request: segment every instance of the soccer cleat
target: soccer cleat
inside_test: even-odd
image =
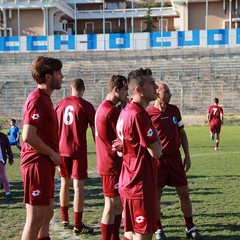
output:
[[[163,230],[162,229],[158,229],[155,233],[155,239],[158,240],[167,240],[168,239],[165,234]]]
[[[62,224],[62,229],[68,229],[69,227],[69,221],[62,221],[61,226]]]
[[[200,234],[196,228],[197,227],[194,227],[189,230],[186,230],[186,236],[188,239],[199,240],[203,240],[203,238],[201,234]]]
[[[214,150],[217,151],[218,149],[216,146]]]
[[[74,226],[73,231],[73,232],[76,236],[84,234],[89,234],[93,233],[94,229],[83,224],[82,225],[80,229],[75,228]]]

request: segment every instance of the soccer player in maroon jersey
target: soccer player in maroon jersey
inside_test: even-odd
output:
[[[215,146],[215,150],[218,150],[220,138],[221,127],[223,123],[223,109],[217,104],[219,104],[219,100],[218,98],[214,98],[214,104],[209,107],[208,109],[207,116],[208,122],[210,129],[210,135],[213,141],[216,133],[216,139]]]
[[[95,129],[94,125],[95,109],[91,103],[82,98],[85,90],[84,82],[81,78],[76,78],[71,83],[70,87],[71,95],[60,101],[56,105],[56,110],[59,126],[59,148],[61,157],[60,172],[61,178],[60,201],[60,205],[62,224],[63,228],[69,228],[69,217],[68,213],[69,207],[69,193],[71,182],[71,178],[73,179],[74,195],[74,201],[73,205],[74,211],[74,221],[73,225],[74,227],[73,232],[77,235],[89,233],[93,233],[93,228],[91,228],[82,223],[82,219],[84,202],[84,187],[85,181],[88,176],[87,143],[86,134],[89,125],[94,139]]]
[[[117,139],[116,125],[120,110],[116,105],[120,102],[126,102],[128,94],[127,79],[121,75],[113,75],[108,82],[108,94],[96,111],[95,124],[95,139],[96,143],[97,165],[97,171],[101,178],[105,203],[101,221],[101,230],[102,240],[119,240],[119,232],[122,216],[122,206],[118,190],[118,184],[122,163],[122,159],[118,156],[117,152],[112,150],[112,143]]]
[[[51,99],[52,92],[56,89],[60,89],[62,83],[63,75],[61,71],[62,67],[62,62],[58,59],[40,56],[33,61],[31,69],[32,77],[37,83],[37,88],[31,92],[25,102],[23,116],[23,127],[22,136],[23,142],[21,156],[21,170],[24,188],[24,201],[26,205],[26,221],[22,235],[22,240],[35,239],[49,240],[49,227],[50,221],[53,216],[54,184],[55,166],[60,163],[60,156],[58,147],[59,141],[57,133],[58,129],[57,119]]]
[[[181,115],[178,107],[169,103],[172,95],[167,85],[161,82],[158,86],[158,98],[155,100],[154,105],[150,106],[147,110],[150,116],[154,126],[157,130],[162,144],[162,154],[158,161],[159,161],[158,168],[158,211],[160,214],[160,201],[163,191],[164,186],[166,185],[175,187],[179,198],[180,207],[184,217],[186,229],[186,236],[192,239],[201,240],[202,237],[194,225],[192,214],[192,206],[190,198],[187,178],[186,173],[191,168],[191,162],[188,144],[188,141]],[[159,215],[158,226],[158,230],[155,234],[156,239],[165,240],[167,239],[162,226]],[[180,145],[182,145],[185,157],[183,163],[180,153]]]
[[[161,144],[156,131],[153,126],[150,118],[145,109],[151,101],[157,99],[157,86],[152,75],[151,69],[144,69],[140,68],[129,73],[128,78],[128,86],[132,101],[122,110],[118,119],[117,126],[118,137],[122,142],[123,147],[122,152],[123,160],[123,164],[119,180],[119,190],[123,206],[124,232],[124,239],[140,239],[151,240],[153,234],[156,230],[157,216],[156,202],[157,178],[157,159],[161,154]]]

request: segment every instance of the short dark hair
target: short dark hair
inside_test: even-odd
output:
[[[12,118],[9,120],[12,121],[14,123],[16,123],[16,120]]]
[[[115,86],[118,89],[120,89],[125,86],[127,86],[127,78],[125,76],[119,75],[112,75],[109,80],[108,83],[108,92],[111,92],[114,88]]]
[[[214,103],[218,104],[219,103],[219,99],[218,98],[214,98]]]
[[[134,70],[129,73],[128,76],[128,86],[131,93],[133,92],[134,88],[138,85],[142,87],[144,85],[144,81],[143,77],[146,76],[150,75],[151,77],[152,73],[152,72],[150,68],[142,69],[144,68],[140,68],[135,70]]]
[[[79,91],[83,90],[84,92],[85,88],[84,81],[80,78],[76,78],[72,80],[71,85],[72,87],[78,91]]]
[[[60,59],[50,58],[51,57],[38,56],[32,63],[31,70],[32,76],[35,81],[39,84],[45,83],[45,74],[50,74],[52,75],[54,71],[60,71],[62,68],[62,63]]]

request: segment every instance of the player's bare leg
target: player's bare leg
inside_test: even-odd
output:
[[[22,240],[27,240],[41,238],[48,237],[49,235],[49,228],[50,220],[52,219],[53,215],[53,200],[51,200],[50,205],[46,206],[34,206],[27,204],[26,203],[26,208],[27,214],[26,221],[22,235]]]
[[[189,191],[188,186],[183,186],[179,187],[176,187],[176,190],[179,197],[179,200],[180,208],[185,218],[186,217],[192,217],[192,206],[191,201],[189,195]]]
[[[61,177],[61,181],[60,196],[60,203],[61,215],[62,227],[64,228],[68,228],[69,224],[68,214],[69,202],[69,198],[70,193],[69,193],[71,182],[71,178],[69,178]]]
[[[216,141],[215,146],[215,150],[218,150],[220,138],[220,134],[218,131],[216,134]]]
[[[102,238],[103,240],[108,239],[109,239],[109,236],[113,234],[116,234],[116,229],[114,229],[115,219],[117,216],[121,216],[122,212],[122,204],[120,198],[120,196],[110,197],[106,197],[105,195],[105,201],[103,213],[101,221],[101,226]]]

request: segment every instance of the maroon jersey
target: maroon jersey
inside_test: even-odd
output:
[[[103,175],[119,175],[121,170],[122,160],[115,151],[112,151],[112,141],[117,138],[116,127],[117,120],[120,113],[120,111],[112,102],[105,100],[100,104],[96,112],[95,123],[95,132],[96,130],[95,137],[96,144],[97,164],[97,168],[98,174]]]
[[[117,127],[118,135],[119,139],[123,142],[123,163],[122,170],[120,175],[119,184],[119,190],[121,197],[129,199],[141,199],[150,197],[151,198],[155,196],[156,189],[157,173],[157,160],[151,156],[146,147],[153,143],[157,141],[157,137],[152,125],[151,120],[145,109],[140,105],[134,102],[131,102],[122,110],[118,120]]]
[[[41,89],[36,89],[30,93],[26,101],[24,106],[23,119],[23,125],[28,124],[33,126],[37,128],[37,134],[45,144],[52,148],[54,151],[58,152],[58,144],[59,142],[57,133],[58,127],[57,119],[50,96]],[[21,166],[24,167],[39,160],[39,157],[43,156],[43,154],[30,147],[27,143],[23,142],[22,146],[21,159]],[[50,159],[48,160],[52,163]]]
[[[214,125],[221,126],[221,114],[223,114],[223,110],[222,107],[215,105],[213,105],[208,108],[208,113],[210,116],[210,122],[209,120],[210,125]]]
[[[92,104],[80,97],[74,96],[69,96],[62,100],[57,103],[55,110],[57,114],[58,121],[59,127],[59,147],[61,156],[77,158],[80,156],[87,156],[87,146],[86,133],[88,125],[93,126],[94,124],[95,110]]]
[[[153,125],[157,130],[162,144],[162,153],[165,154],[170,154],[180,149],[180,143],[178,129],[184,127],[180,112],[177,106],[169,104],[168,104],[164,112],[161,111],[153,105],[147,109],[147,111],[152,121]]]

